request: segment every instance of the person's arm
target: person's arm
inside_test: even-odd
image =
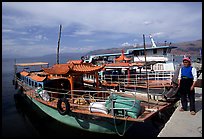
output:
[[[181,68],[180,68],[178,76],[178,87],[180,87],[181,74]]]
[[[191,87],[191,90],[193,90],[197,80],[197,71],[193,66],[192,71],[193,79],[193,83]]]

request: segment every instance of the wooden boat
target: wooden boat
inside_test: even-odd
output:
[[[23,96],[28,100],[35,104],[40,109],[45,113],[51,117],[67,125],[87,131],[100,133],[124,135],[127,130],[136,122],[144,122],[150,118],[171,105],[172,103],[149,100],[145,97],[137,96],[135,92],[135,94],[127,94],[124,92],[116,92],[108,90],[104,90],[100,84],[98,78],[98,72],[104,68],[104,66],[95,66],[91,64],[83,63],[76,63],[72,62],[63,64],[56,64],[51,67],[42,67],[49,64],[40,62],[38,63],[27,63],[15,64],[15,73],[14,80],[15,88],[20,89]],[[93,75],[95,78],[94,86],[90,88],[84,84],[83,79],[84,74]],[[40,66],[41,69],[38,71],[26,70],[25,67],[29,67],[36,66]],[[18,72],[19,67],[24,68]],[[117,107],[116,108],[116,103],[121,106]],[[133,114],[135,116],[130,116],[129,113]]]

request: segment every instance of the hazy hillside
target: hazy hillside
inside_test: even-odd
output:
[[[15,58],[17,61],[17,63],[25,62],[29,61],[30,62],[47,62],[51,65],[56,63],[56,54],[51,54],[47,55],[39,57],[2,57],[5,62],[5,60],[9,60],[9,59],[14,61]],[[62,53],[60,54],[59,63],[65,63],[69,60],[77,60],[82,58],[80,57],[84,55],[84,53],[83,53]]]
[[[202,47],[202,40],[195,40],[197,41],[193,41],[178,43],[173,44],[178,47],[177,49],[173,49],[172,52],[173,54],[178,55],[182,55],[187,53],[191,55],[199,55],[199,52]]]
[[[179,55],[187,54],[187,53],[191,55],[199,55],[199,51],[202,47],[202,40],[195,40],[197,41],[182,42],[176,43],[172,43],[171,46],[175,46],[179,48],[173,49],[172,50],[172,54]],[[88,55],[99,54],[116,53],[121,52],[121,51],[123,48],[125,52],[127,49],[134,48],[133,46],[129,46],[127,47],[112,48],[106,49],[102,49],[91,51],[88,53],[86,54]],[[164,45],[164,43],[157,43],[158,47],[160,45]],[[150,44],[146,44],[146,47],[150,47]],[[140,47],[144,47],[142,46],[137,46]],[[167,44],[168,46],[168,43]]]

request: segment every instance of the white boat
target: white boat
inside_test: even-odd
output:
[[[138,91],[138,88],[143,89],[147,88],[151,89],[163,89],[159,92],[163,93],[173,87],[172,83],[172,79],[175,71],[173,55],[171,53],[171,49],[178,48],[174,46],[157,46],[154,41],[151,35],[150,36],[152,46],[145,49],[143,48],[137,48],[127,49],[125,53],[122,49],[122,53],[103,54],[93,55],[83,61],[86,63],[91,63],[95,65],[101,65],[106,64],[103,70],[99,72],[100,81],[103,86],[113,90],[130,92]],[[87,75],[83,77],[87,84],[94,84],[95,80],[92,75]],[[146,50],[146,55],[144,54]],[[155,92],[155,90],[152,91]],[[146,73],[147,70],[147,75]]]

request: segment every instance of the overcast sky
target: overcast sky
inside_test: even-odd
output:
[[[50,2],[46,3],[40,2],[33,3],[19,2],[4,2],[2,5],[2,49],[3,55],[9,55],[13,56],[17,54],[27,56],[40,56],[53,53],[56,53],[57,43],[58,39],[59,25],[62,24],[62,32],[60,50],[61,53],[74,52],[88,52],[95,49],[119,47],[134,44],[142,44],[142,33],[147,36],[146,43],[150,43],[148,35],[151,34],[156,42],[178,42],[197,40],[202,38],[202,2],[170,2],[172,3],[164,2],[132,2],[134,3],[115,2],[111,3],[99,2],[95,3],[81,2],[73,3],[69,2],[65,3],[61,2]]]

